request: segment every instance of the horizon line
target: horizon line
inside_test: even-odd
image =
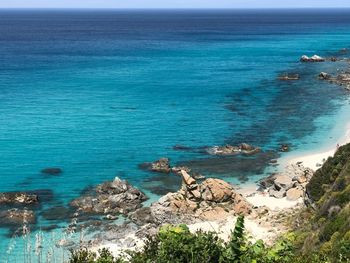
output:
[[[0,10],[57,10],[61,9],[66,10],[291,10],[295,9],[302,10],[308,9],[306,10],[314,9],[312,10],[329,9],[350,9],[350,6],[342,7],[313,7],[308,7],[231,7],[227,8],[223,7],[178,7],[180,8],[174,7],[0,7]]]

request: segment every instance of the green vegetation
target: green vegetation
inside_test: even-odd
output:
[[[343,262],[350,263],[350,144],[339,148],[334,157],[328,159],[321,169],[317,171],[307,187],[308,194],[314,205],[306,209],[300,213],[298,217],[291,218],[295,230],[280,238],[273,246],[268,246],[262,241],[251,242],[244,230],[244,218],[239,216],[234,230],[229,241],[225,242],[218,237],[216,233],[208,232],[201,232],[191,233],[186,225],[170,226],[163,226],[157,235],[147,239],[146,244],[142,251],[134,252],[128,252],[127,257],[115,258],[106,250],[100,251],[99,256],[84,249],[72,253],[70,263],[120,263],[124,262],[139,263],[207,263],[226,263],[319,263],[339,263]]]
[[[322,167],[315,174],[307,186],[307,192],[310,198],[315,204],[314,210],[309,208],[300,215],[303,220],[302,227],[296,230],[295,232],[299,239],[297,247],[307,258],[311,254],[316,254],[322,258],[328,258],[329,262],[350,262],[350,144],[340,147],[333,157],[328,159]]]
[[[208,232],[209,233],[201,232],[191,233],[186,225],[173,226],[169,225],[165,226],[160,229],[159,234],[153,237],[149,237],[143,250],[139,252],[129,252],[127,257],[115,258],[106,250],[102,250],[99,257],[85,249],[80,250],[72,253],[70,263],[91,263],[95,262],[102,263],[118,263],[125,262],[128,257],[128,262],[135,263],[195,263],[199,262],[204,263],[222,263],[226,262],[239,263],[252,263],[256,262],[269,263],[298,262],[290,260],[295,259],[294,255],[294,249],[291,240],[286,238],[278,242],[272,247],[266,247],[264,243],[260,240],[254,243],[249,241],[244,232],[244,219],[242,215],[237,221],[235,228],[228,242],[224,242],[218,237],[216,233]]]

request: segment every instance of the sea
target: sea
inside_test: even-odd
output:
[[[141,163],[154,161],[162,157],[168,157],[173,165],[187,165],[207,177],[221,178],[238,185],[252,183],[282,167],[271,165],[271,159],[278,159],[289,153],[279,153],[280,144],[288,144],[293,154],[335,145],[349,119],[349,92],[339,86],[318,79],[318,74],[322,71],[334,74],[348,68],[348,62],[303,63],[299,62],[301,55],[344,58],[350,56],[350,9],[172,10],[119,10],[1,9],[0,14],[0,192],[36,190],[46,194],[40,207],[36,209],[37,221],[31,228],[30,238],[21,227],[4,224],[0,214],[0,262],[31,262],[36,257],[52,258],[58,255],[69,256],[57,245],[70,221],[46,216],[49,209],[68,206],[69,202],[90,187],[118,177],[126,180],[146,193],[150,198],[150,203],[169,191],[176,191],[182,182],[175,174],[160,174],[139,169]],[[227,159],[210,155],[204,150],[208,147],[246,143],[262,148],[262,153],[252,156],[234,156]],[[44,175],[41,170],[50,167],[63,169],[60,175]],[[284,74],[299,74],[300,79],[295,81],[282,81],[277,78]]]

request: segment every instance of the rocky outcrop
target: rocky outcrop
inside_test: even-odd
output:
[[[142,169],[149,170],[154,172],[165,173],[169,173],[171,172],[170,161],[168,158],[162,158],[158,160],[153,162],[147,162],[139,165],[140,168]]]
[[[173,224],[199,221],[221,219],[233,214],[241,214],[248,215],[251,211],[251,206],[242,195],[236,193],[232,186],[223,180],[210,178],[199,184],[197,182],[194,178],[189,175],[186,171],[181,170],[182,186],[178,192],[173,193],[169,193],[158,200],[158,202],[152,204],[150,208],[147,212],[148,215],[144,217],[152,220],[158,224],[171,223]],[[140,216],[133,220],[140,225]],[[147,210],[145,210],[139,213],[143,213]],[[134,215],[130,218],[133,219]]]
[[[331,83],[338,84],[336,85],[342,86],[346,89],[350,90],[350,72],[348,71],[341,71],[338,75],[334,76],[333,76],[330,74],[323,72],[322,71],[319,75],[319,79],[322,80],[326,80],[330,82]]]
[[[325,60],[325,58],[323,58],[317,55],[315,55],[311,57],[309,57],[305,55],[303,55],[300,60],[302,62],[324,62]]]
[[[255,154],[261,151],[262,150],[258,147],[255,147],[245,143],[243,143],[237,146],[228,145],[222,146],[215,146],[207,149],[207,152],[212,155],[224,156],[228,156],[240,154],[251,155]]]
[[[145,194],[139,190],[130,185],[127,181],[119,179],[117,176],[114,181],[106,182],[97,186],[93,190],[86,194],[72,201],[71,201],[70,205],[74,208],[81,212],[86,213],[105,215],[112,214],[110,215],[122,214],[126,215],[142,206],[142,202],[148,199]]]
[[[46,168],[42,170],[41,169],[41,173],[49,175],[58,175],[62,173],[63,172],[61,168],[52,167],[50,168]]]
[[[259,181],[259,184],[262,190],[268,192],[270,196],[277,198],[287,197],[288,200],[294,201],[304,196],[306,184],[309,182],[312,177],[314,172],[311,169],[303,167],[301,164],[295,164],[287,166],[283,174],[274,174]]]
[[[35,205],[39,203],[39,200],[38,195],[28,192],[7,192],[3,193],[0,193],[0,205]]]

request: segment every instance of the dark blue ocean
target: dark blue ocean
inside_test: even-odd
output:
[[[342,132],[342,123],[347,122],[348,95],[342,88],[316,79],[320,71],[332,72],[349,66],[343,62],[311,64],[299,63],[300,55],[347,56],[338,50],[350,47],[350,10],[340,10],[147,10],[99,10],[0,10],[0,192],[48,189],[53,191],[53,197],[39,209],[38,214],[46,209],[67,204],[73,198],[78,196],[85,188],[119,176],[142,189],[154,200],[161,194],[178,189],[180,182],[175,175],[157,174],[139,170],[138,164],[168,156],[173,164],[186,163],[207,176],[219,177],[236,183],[253,182],[274,169],[268,166],[269,159],[278,157],[277,150],[281,143],[289,143],[294,153],[335,143]],[[259,146],[267,153],[253,157],[234,157],[229,163],[219,162],[200,151],[205,146],[243,143]],[[0,229],[0,260],[21,258],[21,238],[13,239],[14,230],[4,227]],[[301,80],[292,82],[279,81],[276,76],[285,72],[299,73]],[[39,171],[48,167],[60,167],[64,172],[58,176],[45,176]],[[40,217],[33,231],[49,225],[66,226],[61,222],[49,222]],[[192,149],[185,151],[173,150],[174,145],[183,145]],[[51,232],[44,232],[45,240],[53,240]]]

